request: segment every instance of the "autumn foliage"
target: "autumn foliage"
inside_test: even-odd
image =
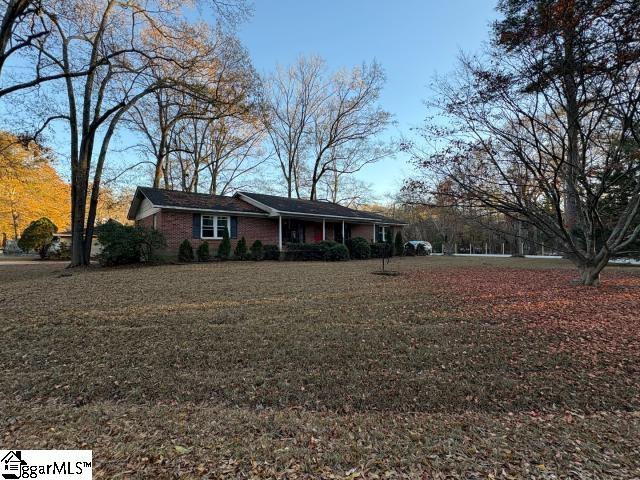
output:
[[[20,234],[31,222],[43,217],[47,217],[62,230],[68,229],[70,216],[69,187],[60,177],[52,165],[47,151],[32,143],[24,143],[14,136],[0,131],[0,238],[4,235],[8,238],[17,239]]]

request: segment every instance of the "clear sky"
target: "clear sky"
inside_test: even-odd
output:
[[[239,35],[250,53],[255,66],[260,73],[270,72],[276,64],[288,65],[300,54],[320,54],[328,63],[330,68],[350,67],[376,59],[386,70],[387,81],[381,101],[382,107],[393,113],[398,125],[389,131],[393,136],[408,135],[411,127],[420,126],[427,112],[422,102],[429,94],[428,85],[435,73],[445,74],[453,69],[459,52],[477,52],[488,39],[489,23],[497,17],[494,8],[497,0],[254,0],[254,16],[240,28]],[[379,196],[398,190],[403,178],[412,170],[404,157],[400,156],[395,160],[384,161],[367,167],[360,174],[361,179],[371,183]]]

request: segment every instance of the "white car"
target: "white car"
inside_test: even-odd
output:
[[[404,247],[405,251],[409,248],[413,248],[417,256],[418,255],[422,254],[427,255],[431,255],[433,250],[432,246],[429,242],[425,241],[417,240],[413,240],[405,243]],[[419,253],[419,248],[420,250],[424,249],[424,253]]]

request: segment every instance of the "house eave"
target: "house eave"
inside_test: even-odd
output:
[[[193,212],[202,213],[221,213],[229,215],[240,216],[269,217],[269,214],[265,213],[257,212],[249,212],[233,210],[217,209],[194,208],[190,207],[169,206],[161,205],[155,205],[154,203],[154,207],[162,210],[169,211]]]

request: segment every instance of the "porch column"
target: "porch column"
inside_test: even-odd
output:
[[[326,239],[326,232],[325,219],[323,219],[322,222],[322,240],[325,241]]]
[[[280,214],[279,218],[278,235],[278,245],[279,251],[282,251],[282,217]]]
[[[345,241],[345,223],[343,219],[342,224],[342,242],[344,245]]]
[[[374,222],[373,226],[373,230],[372,243],[375,243],[376,241],[376,225]]]

